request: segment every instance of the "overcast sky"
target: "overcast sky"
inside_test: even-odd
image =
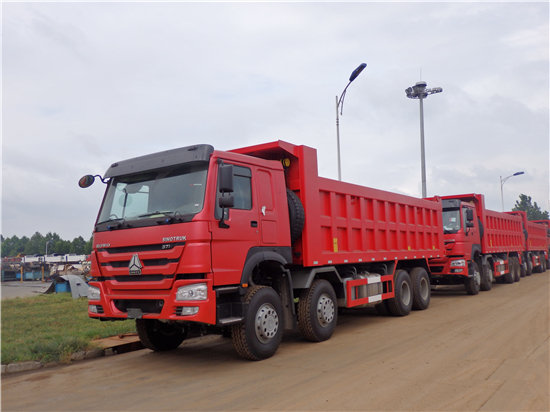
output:
[[[500,178],[523,170],[526,174],[509,179],[504,186],[505,209],[510,210],[521,193],[529,194],[544,210],[549,210],[549,3],[526,3],[18,3],[2,3],[2,234],[6,236],[56,232],[64,238],[90,237],[104,191],[102,183],[83,190],[76,185],[79,178],[86,173],[103,174],[111,163],[130,157],[198,143],[208,143],[223,150],[280,139],[318,148],[320,175],[337,179],[335,96],[342,92],[353,69],[364,61],[368,66],[348,89],[341,124],[342,180],[414,196],[421,196],[419,102],[406,98],[405,89],[420,80],[444,90],[424,101],[428,195],[482,192],[490,209],[501,210]]]

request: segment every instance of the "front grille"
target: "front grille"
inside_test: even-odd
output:
[[[103,306],[99,305],[96,305],[96,309],[98,314],[104,314],[104,311]]]
[[[442,266],[430,266],[430,269],[432,273],[440,273],[442,272],[444,267]]]
[[[141,261],[144,266],[163,266],[172,263],[178,263],[180,259],[171,259],[161,258],[159,259],[144,259]],[[121,268],[128,267],[130,263],[130,260],[126,260],[122,261],[117,261],[105,262],[101,263],[101,266],[106,267]]]
[[[111,277],[118,282],[136,282],[157,281],[161,281],[165,279],[173,279],[174,275],[165,275],[156,274],[152,275],[131,275],[117,276]]]
[[[110,254],[127,253],[132,253],[146,251],[153,251],[168,250],[173,248],[176,246],[184,246],[186,242],[173,242],[175,243],[156,244],[136,246],[121,247],[117,247],[101,248],[96,251],[101,252],[106,252]]]
[[[164,300],[160,299],[143,300],[123,299],[125,300],[113,300],[114,304],[117,309],[122,312],[128,312],[128,309],[140,309],[144,313],[155,313],[157,314],[161,312],[164,304]]]

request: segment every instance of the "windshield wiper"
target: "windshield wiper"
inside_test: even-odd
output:
[[[143,214],[137,216],[138,218],[149,217],[157,215],[165,215],[174,216],[176,212],[172,211],[154,211],[156,212],[152,212]]]
[[[123,226],[121,225],[127,224],[125,225],[129,226],[126,222],[125,218],[120,218],[116,217],[118,218],[113,218],[103,221],[97,223],[97,225],[111,223],[115,223],[112,227],[111,224],[107,225],[108,230],[118,229]]]

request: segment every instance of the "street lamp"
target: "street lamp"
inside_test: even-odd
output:
[[[413,99],[419,99],[420,103],[420,127],[421,149],[421,166],[422,188],[422,196],[424,199],[427,195],[426,190],[426,180],[425,159],[424,136],[423,101],[428,95],[438,93],[440,93],[444,90],[440,87],[437,87],[429,89],[425,87],[428,85],[423,81],[415,83],[415,86],[410,87],[405,90],[407,97]]]
[[[500,177],[500,181],[501,197],[501,201],[502,211],[504,211],[503,191],[503,186],[506,181],[512,177],[520,175],[522,175],[526,172],[522,171],[520,171],[504,178],[503,179],[501,175]]]
[[[343,91],[340,97],[336,96],[336,118],[337,140],[337,145],[338,167],[338,180],[341,181],[341,170],[340,147],[339,122],[339,115],[343,115],[343,104],[347,88],[357,77],[363,70],[367,65],[366,63],[361,63],[351,74],[347,85]]]

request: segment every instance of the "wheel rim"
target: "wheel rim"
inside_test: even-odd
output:
[[[411,295],[411,290],[409,285],[406,281],[401,283],[400,292],[401,300],[404,305],[407,306],[410,304],[412,296]]]
[[[429,296],[430,286],[428,281],[424,276],[420,281],[420,286],[419,291],[421,296],[423,300],[427,300],[428,296]]]
[[[473,275],[474,281],[476,285],[480,285],[481,281],[481,278],[479,270],[475,269],[474,268]]]
[[[325,327],[333,321],[335,313],[335,307],[333,301],[328,294],[324,293],[320,297],[317,304],[317,317],[321,326]]]
[[[255,329],[256,335],[259,341],[263,343],[267,343],[271,339],[277,334],[279,323],[279,318],[276,310],[274,306],[268,303],[264,303],[266,304],[261,305],[256,314],[255,321]]]

